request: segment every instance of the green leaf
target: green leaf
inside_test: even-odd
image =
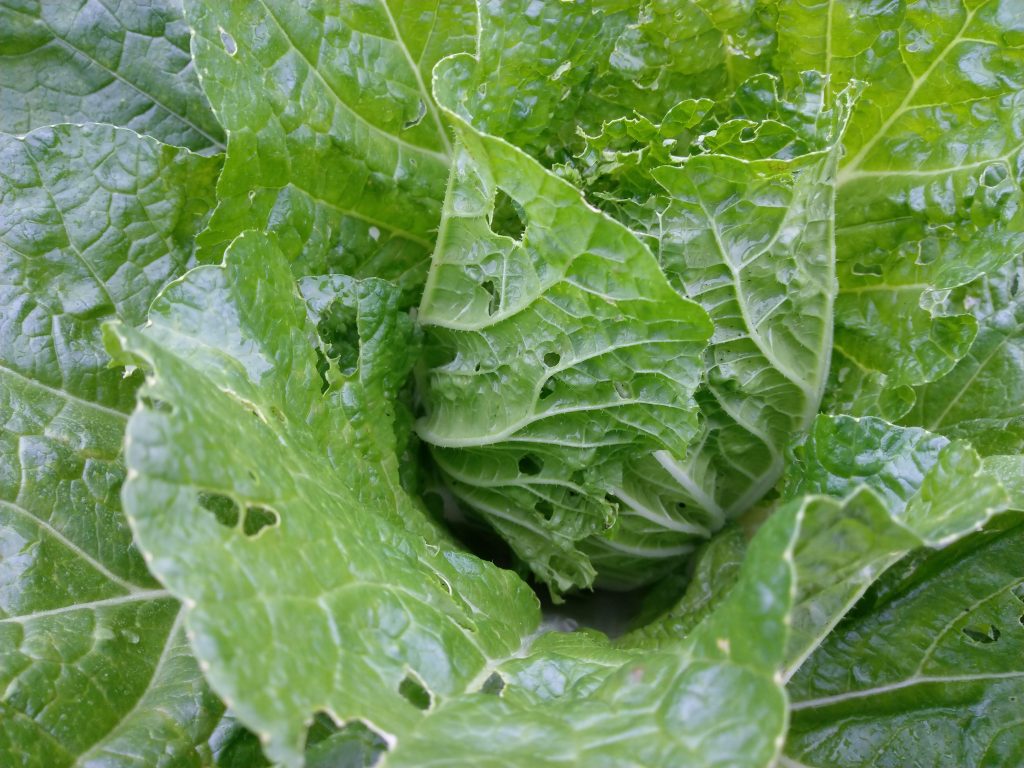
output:
[[[711,539],[697,556],[694,572],[681,598],[666,611],[640,626],[617,641],[619,647],[663,647],[674,643],[686,636],[708,615],[715,609],[735,585],[747,547],[746,537],[742,528],[734,527],[722,531]]]
[[[700,377],[700,354],[712,329],[703,309],[675,294],[649,250],[624,227],[586,205],[579,191],[503,140],[475,130],[452,112],[460,140],[433,262],[418,316],[428,331],[427,371],[423,375],[426,414],[417,427],[420,437],[430,444],[456,495],[483,515],[554,592],[591,584],[598,559],[608,578],[626,581],[651,579],[667,559],[691,550],[695,536],[706,536],[712,526],[702,520],[678,520],[633,502],[626,489],[636,484],[629,461],[661,449],[681,456],[698,427],[692,395]],[[450,58],[437,71],[438,98],[446,109],[457,100],[472,58]],[[497,219],[496,201],[507,199],[519,218],[521,232],[510,231]],[[619,511],[618,525],[605,535]]]
[[[437,706],[384,760],[387,767],[434,765],[457,766],[550,766],[685,765],[750,767],[774,765],[787,723],[786,701],[777,672],[785,649],[786,621],[793,590],[792,549],[807,505],[798,501],[771,519],[752,543],[735,589],[685,642],[678,639],[663,652],[628,652],[607,648],[607,642],[594,634],[546,635],[537,640],[527,657],[496,667],[499,685]]]
[[[124,498],[138,542],[157,577],[183,602],[192,644],[211,684],[244,724],[259,734],[268,757],[290,766],[301,763],[305,726],[321,711],[339,723],[360,718],[390,741],[413,726],[422,713],[404,694],[408,680],[438,699],[462,693],[491,658],[510,655],[540,620],[535,596],[517,577],[462,552],[441,535],[399,487],[395,457],[383,463],[362,445],[385,446],[392,416],[377,398],[401,373],[390,366],[395,350],[408,343],[410,325],[397,316],[398,291],[380,281],[341,290],[337,301],[358,299],[359,330],[378,329],[360,339],[355,372],[346,372],[331,358],[324,390],[316,352],[335,338],[321,339],[293,285],[286,259],[269,236],[247,232],[229,247],[224,266],[196,268],[157,297],[144,333],[122,325],[108,326],[108,344],[120,361],[141,364],[152,372],[128,428]]]
[[[224,135],[200,88],[189,50],[189,30],[183,19],[180,0],[153,0],[146,2],[88,0],[71,3],[7,0],[0,1],[0,132],[21,133],[55,123],[92,121],[116,124],[170,143],[201,151],[223,150]]]
[[[217,258],[236,235],[249,228],[274,232],[298,274],[333,272],[393,279],[413,295],[421,286],[438,221],[449,165],[449,138],[428,88],[433,64],[447,54],[473,48],[476,12],[470,0],[418,0],[408,3],[381,0],[365,3],[334,3],[321,0],[301,5],[281,0],[207,2],[185,0],[186,16],[195,30],[193,50],[203,86],[228,135],[227,160],[218,188],[219,206],[200,243]]]
[[[792,618],[792,634],[789,641],[787,676],[793,673],[872,584],[875,579],[907,553],[922,546],[941,548],[982,527],[994,514],[1007,508],[1008,494],[999,479],[998,468],[985,464],[967,443],[950,441],[919,429],[897,427],[878,419],[820,416],[807,440],[796,449],[783,491],[784,498],[806,494],[826,494],[843,500],[841,514],[806,518],[795,556],[799,587]]]
[[[917,387],[914,408],[902,419],[903,423],[918,425],[951,437],[968,439],[983,455],[997,453],[1019,453],[1024,451],[1024,295],[1021,290],[1024,273],[1024,263],[1019,256],[999,270],[981,278],[955,294],[954,301],[970,309],[978,324],[978,334],[967,355],[945,376],[932,383]]]
[[[651,221],[651,233],[659,239],[659,259],[678,290],[703,304],[717,327],[705,357],[708,374],[699,396],[705,427],[693,450],[684,455],[659,452],[645,476],[669,475],[663,485],[675,488],[658,506],[679,502],[704,509],[721,519],[734,517],[750,508],[774,485],[783,469],[783,448],[809,427],[819,407],[829,367],[835,282],[833,242],[834,185],[839,146],[855,93],[847,89],[830,103],[824,101],[824,83],[810,75],[802,88],[783,98],[774,78],[755,78],[744,85],[723,112],[734,117],[719,126],[711,150],[653,170],[654,177],[668,195],[667,205]],[[794,128],[777,131],[784,122]]]
[[[564,161],[580,143],[579,132],[598,133],[603,123],[629,116],[658,119],[682,100],[725,93],[762,68],[774,46],[774,3],[755,0],[708,2],[701,0],[648,0],[638,3],[615,0],[576,0],[554,3],[514,0],[502,3],[480,2],[480,32],[477,56],[459,71],[457,97],[449,104],[480,131],[506,139],[546,164]]]
[[[1023,138],[1017,128],[1024,113],[1020,92],[1024,84],[1024,29],[1020,5],[1012,1],[875,3],[867,1],[813,5],[787,0],[780,8],[778,65],[791,77],[803,69],[819,69],[839,84],[856,77],[869,84],[856,108],[845,140],[846,156],[839,177],[836,230],[840,290],[836,305],[836,352],[831,408],[898,418],[913,404],[910,386],[931,382],[947,373],[966,355],[977,330],[975,318],[962,311],[944,312],[936,292],[962,285],[1000,266],[1024,248]]]
[[[219,159],[204,158],[110,126],[59,126],[39,129],[22,138],[0,136],[0,494],[0,715],[4,723],[0,763],[54,766],[87,765],[202,764],[204,744],[222,709],[207,689],[179,631],[179,604],[153,581],[133,544],[120,504],[122,434],[140,377],[108,368],[100,337],[100,323],[113,317],[138,325],[160,284],[192,265],[193,238],[212,206]]]
[[[865,601],[822,645],[789,683],[793,718],[785,750],[796,765],[832,767],[895,765],[968,765],[988,768],[1018,764],[1024,756],[1020,735],[1021,701],[1024,696],[1024,585],[1019,566],[1024,553],[1024,526],[1017,524],[1007,530],[977,533],[949,550],[934,553],[909,571],[897,569],[878,586],[879,599]]]

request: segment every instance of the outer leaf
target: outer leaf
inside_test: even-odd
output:
[[[833,407],[899,418],[913,402],[909,386],[932,381],[949,372],[968,351],[977,329],[973,316],[960,312],[948,315],[938,307],[934,291],[962,285],[1008,261],[1024,247],[1023,165],[1024,133],[1019,129],[1024,112],[1024,6],[1017,0],[872,3],[868,1],[811,5],[789,0],[781,6],[779,59],[784,72],[819,68],[839,84],[855,76],[870,83],[852,118],[846,142],[847,156],[839,178],[837,234],[840,292],[836,306],[836,348],[842,355],[834,369]]]
[[[499,694],[477,693],[438,707],[386,758],[386,766],[608,766],[766,766],[774,764],[786,725],[786,701],[776,672],[785,648],[786,621],[793,590],[792,549],[806,505],[797,502],[775,516],[755,538],[734,591],[685,643],[677,641],[664,652],[612,652],[598,639],[588,635],[544,636],[524,660],[509,662],[495,671],[507,681]]]
[[[978,334],[968,353],[949,374],[934,382],[917,388],[915,406],[903,419],[904,423],[919,425],[947,436],[968,439],[982,454],[1001,453],[1019,453],[1024,451],[1024,294],[1021,289],[1024,278],[1024,263],[1019,256],[997,272],[983,277],[954,297],[969,309],[978,322]]]
[[[57,126],[34,131],[22,139],[0,136],[0,482],[0,719],[0,764],[48,766],[201,764],[205,742],[222,707],[208,691],[177,627],[178,603],[154,584],[132,542],[120,506],[121,438],[138,379],[110,369],[100,341],[100,323],[114,317],[139,324],[158,286],[190,265],[193,237],[211,207],[219,163],[107,126]]]
[[[359,448],[392,428],[388,411],[379,407],[373,393],[401,373],[388,367],[393,351],[408,343],[409,325],[398,320],[396,291],[379,281],[345,291],[358,299],[359,327],[379,330],[361,339],[355,372],[329,371],[324,394],[316,358],[317,334],[291,281],[287,262],[270,237],[248,232],[231,245],[223,267],[200,267],[169,287],[155,301],[145,333],[121,325],[109,329],[109,343],[121,360],[143,364],[152,371],[128,430],[126,458],[131,474],[123,493],[138,543],[149,556],[152,571],[184,602],[192,644],[211,684],[245,725],[259,733],[268,756],[287,765],[301,764],[304,731],[316,711],[326,712],[337,722],[361,718],[391,741],[423,716],[403,693],[407,685],[422,686],[437,700],[462,693],[491,658],[509,655],[539,620],[536,598],[518,578],[459,551],[434,531],[422,512],[400,491],[394,457],[382,464]]]
[[[935,553],[907,575],[899,571],[882,583],[884,597],[861,607],[825,641],[789,684],[794,718],[786,749],[797,765],[834,767],[963,765],[989,768],[1019,764],[1024,757],[1021,702],[1024,698],[1024,623],[1024,585],[1019,566],[1024,553],[1024,527],[1018,524],[1007,531],[976,534],[948,552]]]
[[[189,51],[189,31],[183,19],[180,0],[152,0],[143,4],[126,0],[74,0],[67,2],[3,0],[0,4],[0,132],[19,133],[54,123],[95,121],[117,124],[169,143],[197,150],[217,151],[223,148],[224,135],[199,86]]]
[[[692,394],[700,378],[700,354],[711,329],[704,310],[675,294],[649,250],[624,227],[587,206],[576,189],[503,140],[478,131],[453,113],[460,140],[434,259],[418,317],[429,330],[429,369],[425,376],[427,413],[417,429],[450,479],[452,490],[489,520],[542,580],[558,591],[591,584],[594,574],[589,554],[600,555],[611,579],[644,580],[658,574],[643,562],[690,551],[693,537],[709,534],[707,520],[677,520],[634,503],[624,489],[636,484],[627,461],[661,448],[680,456],[697,427]],[[446,110],[465,100],[462,89],[474,60],[456,56],[438,68],[437,95]],[[499,193],[507,197],[525,227],[518,238],[504,234],[494,209]],[[617,506],[623,511],[617,528],[605,537]]]
[[[433,63],[446,54],[472,48],[476,14],[471,0],[419,0],[402,4],[393,0],[341,4],[322,0],[301,4],[276,0],[213,2],[185,0],[186,14],[196,31],[193,48],[203,86],[228,133],[229,144],[224,173],[217,188],[221,203],[201,243],[218,256],[237,233],[250,228],[273,231],[300,275],[333,271],[362,276],[376,275],[397,280],[411,292],[419,291],[437,224],[449,166],[448,139],[427,86]]]
[[[702,620],[714,610],[735,585],[747,547],[744,531],[738,527],[724,530],[712,538],[700,554],[693,575],[682,596],[669,610],[619,639],[617,645],[627,647],[665,647],[688,635]]]
[[[799,589],[792,620],[793,631],[789,641],[787,677],[796,669],[879,576],[908,552],[921,546],[940,547],[982,527],[993,514],[1006,508],[1009,500],[995,467],[987,467],[970,447],[920,430],[896,427],[876,418],[819,417],[807,441],[797,449],[785,484],[784,495],[825,494],[845,499],[841,515],[807,517],[796,553]]]

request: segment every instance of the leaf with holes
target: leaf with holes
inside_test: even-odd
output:
[[[836,359],[830,402],[833,408],[897,419],[913,405],[915,386],[939,379],[967,354],[978,328],[972,313],[943,304],[941,291],[963,285],[1000,266],[1024,249],[1024,135],[1019,131],[1024,112],[1024,6],[1018,1],[876,3],[867,1],[813,5],[789,0],[780,5],[778,64],[791,78],[804,69],[819,69],[839,84],[854,77],[868,83],[850,121],[837,195],[836,238],[840,288],[836,306]]]
[[[1024,581],[1018,566],[1024,556],[1024,528],[1018,519],[971,537],[953,547],[910,562],[889,573],[807,661],[790,682],[793,718],[785,752],[798,765],[843,768],[884,764],[923,765],[1005,766],[1018,764],[1024,756],[1020,730],[1024,683]]]
[[[718,526],[704,519],[676,520],[634,504],[624,489],[636,484],[629,461],[660,449],[681,456],[698,429],[692,396],[701,375],[700,355],[712,328],[703,309],[674,293],[649,250],[623,226],[588,207],[578,191],[504,140],[480,132],[449,111],[458,126],[459,143],[435,254],[418,317],[428,330],[427,371],[423,376],[427,413],[418,426],[419,436],[429,443],[455,494],[487,518],[554,593],[592,583],[597,566],[609,580],[650,580],[669,558],[691,550],[695,539]],[[471,56],[448,59],[438,72],[438,98],[446,109],[457,102]],[[508,231],[499,213],[505,206],[521,219],[521,231]]]
[[[103,320],[118,318],[131,325],[143,323],[149,302],[163,283],[192,266],[193,239],[212,207],[219,160],[201,157],[110,126],[57,126],[32,132],[22,139],[0,136],[0,409],[0,720],[0,764],[37,766],[157,764],[158,759],[172,759],[183,765],[200,765],[222,706],[204,683],[181,630],[179,603],[150,576],[133,542],[120,506],[122,437],[140,377],[109,368],[99,334]]]
[[[108,344],[119,361],[142,365],[153,373],[141,390],[143,407],[131,416],[126,441],[125,505],[152,571],[185,605],[186,626],[212,686],[245,724],[260,734],[267,756],[290,765],[300,762],[307,723],[319,711],[339,722],[360,719],[391,740],[419,719],[421,695],[447,697],[465,690],[491,658],[511,654],[540,619],[536,599],[519,578],[462,552],[434,527],[401,489],[396,456],[384,454],[393,424],[384,397],[395,381],[404,379],[409,364],[393,357],[413,332],[408,317],[398,312],[399,291],[382,281],[340,284],[334,302],[323,304],[324,284],[315,285],[315,311],[334,312],[332,304],[348,304],[358,318],[359,348],[352,371],[332,352],[332,334],[322,340],[294,286],[286,259],[272,238],[252,231],[234,241],[222,266],[199,267],[160,293],[142,333],[122,324],[108,328]]]
[[[218,3],[185,0],[186,17],[195,30],[193,49],[202,85],[228,135],[225,170],[218,184],[219,205],[208,230],[199,238],[203,248],[218,257],[237,234],[250,228],[274,232],[299,275],[331,271],[392,279],[415,297],[421,286],[438,221],[450,160],[450,139],[429,90],[431,68],[443,55],[473,48],[477,14],[472,0],[374,0],[368,3],[339,3],[320,0],[300,5],[282,0],[234,0]]]

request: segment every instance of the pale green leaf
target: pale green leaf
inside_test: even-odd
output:
[[[1019,128],[1024,112],[1024,6],[1017,0],[950,1],[809,3],[787,0],[780,5],[778,65],[789,75],[811,67],[831,76],[834,85],[856,78],[869,83],[855,110],[845,142],[846,156],[839,176],[836,235],[840,291],[836,305],[836,359],[831,407],[899,419],[914,402],[908,387],[939,379],[966,355],[977,330],[974,316],[962,311],[944,312],[936,292],[961,285],[997,268],[1024,248],[1023,135]]]
[[[342,4],[320,0],[304,4],[272,0],[211,3],[185,0],[186,15],[195,32],[193,51],[203,86],[228,135],[227,160],[218,188],[219,206],[200,243],[218,256],[237,233],[252,228],[274,232],[299,274],[334,272],[393,279],[414,295],[421,285],[438,221],[449,164],[449,139],[429,90],[432,65],[444,55],[473,48],[476,14],[471,0],[419,0],[403,3],[392,0]]]
[[[392,419],[373,392],[400,373],[386,365],[411,332],[395,311],[398,290],[373,280],[367,289],[342,290],[338,300],[357,299],[361,331],[373,326],[381,331],[359,339],[357,370],[346,374],[333,359],[324,393],[315,351],[322,343],[293,284],[286,259],[269,236],[248,232],[232,244],[223,267],[199,267],[167,288],[155,301],[144,333],[122,325],[109,328],[109,344],[122,362],[135,361],[152,371],[128,427],[126,458],[130,473],[123,496],[139,544],[149,557],[152,572],[185,603],[186,626],[210,683],[245,725],[259,734],[269,757],[291,766],[301,763],[306,724],[321,710],[338,722],[362,718],[388,740],[412,727],[422,713],[403,693],[407,678],[439,699],[462,693],[491,658],[509,655],[539,620],[536,599],[520,579],[458,550],[443,537],[400,489],[395,458],[383,463],[359,445],[385,445]]]
[[[654,176],[668,194],[667,206],[658,215],[652,231],[659,239],[659,259],[681,292],[698,300],[708,311],[717,328],[705,357],[708,375],[700,396],[705,431],[686,456],[660,453],[648,474],[667,473],[677,482],[676,499],[730,518],[747,510],[774,485],[782,471],[784,446],[808,428],[819,407],[829,367],[835,280],[833,241],[834,183],[839,147],[854,94],[844,90],[833,103],[824,102],[823,83],[809,75],[804,90],[794,91],[791,101],[776,93],[777,84],[770,78],[752,79],[737,93],[730,114],[748,115],[720,125],[712,150],[654,170]],[[783,120],[794,127],[780,134],[773,128]]]
[[[700,379],[700,355],[712,328],[703,309],[675,294],[649,250],[626,228],[586,205],[579,191],[503,140],[476,130],[452,112],[460,140],[435,254],[418,317],[429,331],[424,396],[428,412],[417,428],[450,480],[453,491],[494,525],[541,579],[558,591],[591,584],[596,558],[610,580],[645,580],[656,574],[660,561],[692,550],[694,537],[705,536],[717,525],[702,518],[678,519],[635,503],[626,489],[635,484],[629,462],[659,449],[681,456],[697,428],[693,392]],[[459,101],[471,57],[449,58],[438,72],[438,98],[446,108]],[[511,231],[498,218],[496,204],[507,198],[522,231]]]
[[[777,672],[785,649],[786,619],[793,593],[792,549],[809,503],[794,503],[771,520],[753,542],[734,591],[685,639],[667,645],[664,651],[628,652],[607,647],[607,641],[593,634],[546,635],[536,641],[524,659],[508,661],[493,672],[503,683],[437,707],[381,763],[386,766],[480,766],[512,768],[526,764],[544,766],[696,765],[714,767],[748,768],[773,766],[787,725],[786,702]]]

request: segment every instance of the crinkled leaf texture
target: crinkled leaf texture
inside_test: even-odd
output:
[[[153,581],[131,539],[120,505],[122,435],[140,378],[110,368],[100,338],[100,323],[116,317],[131,325],[142,323],[148,304],[160,287],[192,265],[193,239],[212,206],[219,159],[204,158],[110,126],[59,126],[38,129],[21,138],[0,135],[0,416],[0,729],[0,764],[54,766],[204,765],[209,756],[205,743],[224,708],[206,686],[181,632],[178,602]]]
[[[399,488],[394,456],[385,464],[360,447],[391,430],[389,413],[374,398],[399,371],[388,368],[389,355],[408,341],[409,325],[396,310],[397,290],[379,280],[352,291],[362,323],[376,330],[360,340],[356,374],[338,382],[329,374],[326,395],[317,366],[318,337],[279,248],[269,236],[249,232],[232,243],[223,267],[200,267],[165,289],[154,303],[145,333],[115,325],[107,334],[119,361],[140,363],[152,371],[128,427],[126,457],[130,475],[123,491],[127,512],[154,574],[185,602],[187,624],[195,651],[213,686],[246,725],[260,733],[269,757],[292,765],[300,761],[306,724],[320,710],[339,722],[360,717],[387,737],[407,730],[421,714],[399,691],[407,675],[439,698],[463,691],[491,658],[512,653],[540,619],[534,595],[517,577],[461,552],[435,530]],[[353,414],[346,406],[353,399],[365,401]]]
[[[595,633],[533,637],[540,618],[535,597],[519,578],[462,552],[435,528],[401,490],[394,455],[382,462],[371,455],[392,443],[390,415],[380,404],[399,374],[392,357],[411,332],[396,289],[381,281],[334,277],[302,282],[308,305],[295,290],[285,258],[269,236],[249,232],[232,243],[222,267],[198,267],[161,293],[142,332],[123,325],[108,326],[108,344],[119,360],[142,365],[150,371],[128,429],[125,501],[136,536],[154,573],[184,602],[187,630],[206,676],[242,722],[259,733],[269,757],[292,766],[303,762],[303,734],[317,712],[339,723],[361,722],[379,735],[388,765],[522,765],[524,758],[551,765],[616,764],[635,759],[652,766],[676,764],[679,754],[706,765],[768,766],[780,747],[787,717],[779,670],[785,653],[786,619],[794,590],[790,555],[807,502],[795,502],[766,525],[752,545],[735,591],[687,638],[658,653],[617,651]],[[330,354],[338,338],[318,336],[315,320],[340,311],[340,304],[356,311],[359,350],[354,357]],[[338,298],[326,300],[332,284]]]
[[[439,217],[449,165],[449,139],[429,90],[431,68],[441,56],[473,48],[477,15],[472,0],[376,0],[366,3],[341,3],[322,0],[299,4],[285,0],[233,0],[215,3],[185,0],[186,17],[194,28],[193,51],[203,87],[228,135],[227,159],[218,187],[219,206],[200,243],[217,258],[236,235],[249,228],[274,232],[299,275],[333,272],[392,279],[414,296],[421,286]]]
[[[842,515],[807,520],[795,557],[799,583],[787,656],[787,675],[793,674],[879,576],[909,552],[922,547],[942,548],[981,528],[996,514],[1012,505],[998,466],[990,466],[969,445],[913,428],[901,428],[875,418],[831,417],[819,416],[808,438],[794,451],[783,489],[784,498],[818,493],[845,499]]]
[[[834,187],[840,144],[856,91],[851,87],[827,102],[823,80],[808,73],[802,88],[783,97],[778,81],[769,77],[752,78],[721,108],[734,117],[715,127],[708,150],[652,171],[653,178],[661,187],[656,214],[649,217],[647,232],[657,238],[659,261],[680,291],[703,304],[716,326],[706,356],[707,375],[698,398],[703,418],[703,432],[687,454],[656,453],[640,476],[662,478],[655,492],[647,491],[647,504],[659,508],[680,504],[703,509],[723,520],[747,511],[776,483],[782,471],[785,447],[808,428],[820,405],[829,368],[835,286]]]
[[[1019,565],[1024,557],[1024,529],[1018,516],[947,549],[895,568],[814,653],[789,683],[793,715],[783,766],[858,767],[885,765],[952,765],[991,768],[1021,764],[1024,748],[1020,735],[1024,689],[1024,582]]]
[[[182,16],[181,0],[148,0],[144,4],[131,0],[73,0],[66,2],[3,0],[0,4],[0,132],[21,133],[54,123],[91,121],[110,123],[149,135],[165,142],[199,151],[223,150],[224,135],[200,88],[189,50],[189,30]]]
[[[427,414],[418,427],[458,497],[485,516],[554,592],[591,584],[597,568],[607,580],[629,583],[657,576],[666,559],[692,550],[694,538],[708,535],[718,526],[715,520],[674,518],[636,504],[627,490],[641,482],[631,476],[630,459],[662,449],[681,456],[698,428],[692,394],[700,380],[701,354],[712,328],[704,310],[674,292],[648,248],[623,226],[588,206],[575,188],[502,139],[478,131],[452,111],[459,139],[437,247],[418,317],[428,330],[428,370],[423,378]],[[437,72],[438,99],[447,110],[463,101],[459,93],[471,56],[446,59]],[[498,200],[504,200],[520,224],[518,233],[499,220]]]
[[[941,291],[965,284],[1008,261],[1024,249],[1024,134],[1019,130],[1024,113],[1024,7],[1020,0],[985,0],[981,2],[852,2],[811,5],[793,0],[781,4],[777,63],[788,76],[812,67],[830,75],[836,84],[855,77],[869,84],[855,110],[846,139],[837,200],[836,237],[840,290],[836,306],[836,351],[831,401],[833,409],[897,419],[913,404],[913,386],[932,381],[947,373],[968,352],[978,327],[971,313],[941,305]]]
[[[949,300],[968,308],[978,322],[978,334],[967,355],[944,377],[916,388],[914,406],[901,422],[924,427],[947,436],[969,440],[983,455],[1024,452],[1024,289],[1024,258],[1019,256],[999,270],[983,276],[966,288],[953,292]]]

